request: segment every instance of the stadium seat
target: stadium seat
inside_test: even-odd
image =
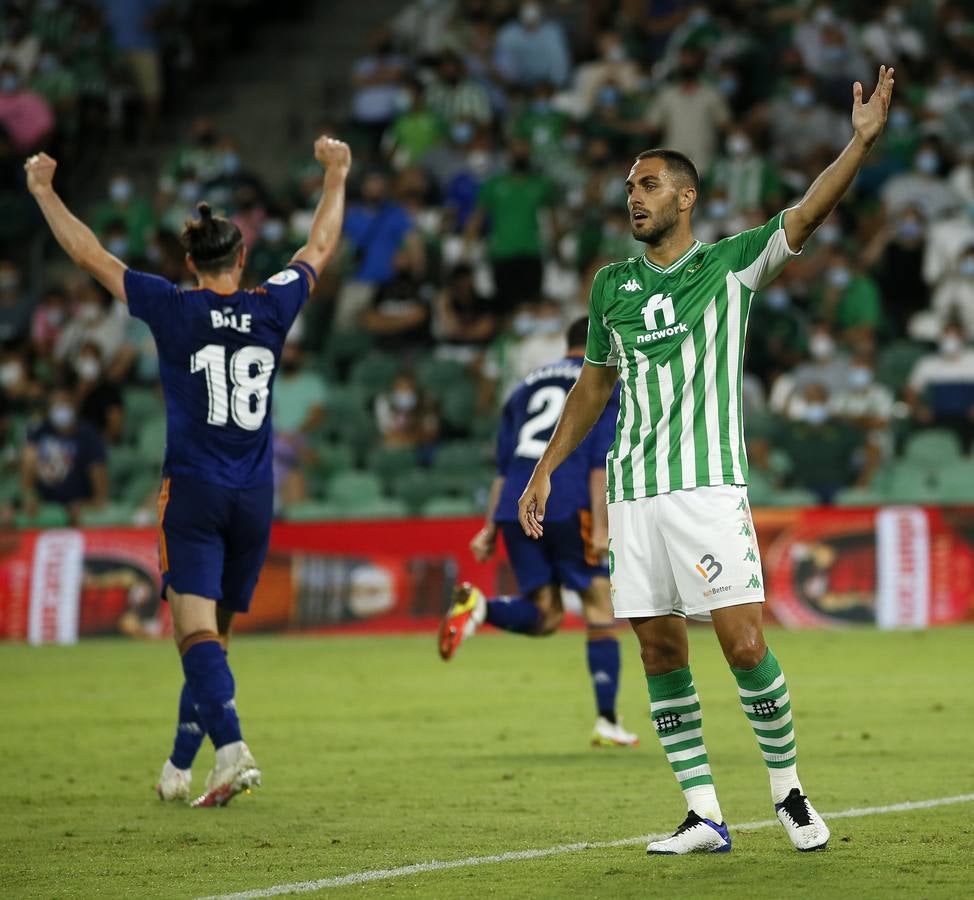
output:
[[[17,513],[15,523],[18,528],[53,528],[64,527],[68,525],[68,516],[66,508],[58,504],[40,504],[35,514],[31,517],[22,512]]]
[[[404,518],[411,513],[404,501],[392,498],[379,497],[366,500],[357,500],[354,504],[341,506],[341,517],[348,519],[363,519]]]
[[[947,504],[963,504],[974,503],[974,461],[963,459],[959,459],[951,463],[946,464],[938,475],[941,502]]]
[[[790,488],[786,489],[777,489],[771,492],[768,505],[776,507],[805,507],[819,505],[819,498],[812,492],[803,488]]]
[[[482,511],[472,498],[463,497],[441,496],[430,499],[422,508],[422,516],[427,517],[455,517],[476,515]]]
[[[370,353],[358,359],[352,364],[349,374],[349,383],[363,389],[370,398],[375,396],[389,387],[401,369],[401,364],[395,356],[384,354]]]
[[[918,465],[911,461],[904,461],[894,465],[886,493],[888,502],[899,503],[931,503],[940,501],[940,491],[935,471]]]
[[[329,486],[328,499],[339,506],[350,508],[382,497],[383,489],[382,483],[378,476],[371,472],[354,470],[341,473],[338,477],[333,478]]]
[[[415,450],[411,448],[379,447],[373,450],[369,456],[368,463],[368,469],[379,477],[388,492],[395,480],[416,468],[417,464],[417,455]]]
[[[927,352],[924,346],[907,340],[900,340],[892,343],[880,352],[877,362],[876,371],[876,377],[878,381],[888,386],[897,394],[902,390],[916,361]]]
[[[764,506],[773,505],[774,485],[769,474],[756,467],[751,467],[748,476],[748,498],[751,506]]]
[[[903,455],[905,459],[935,466],[947,465],[961,458],[962,452],[960,441],[958,437],[954,432],[944,429],[929,429],[915,432],[908,437],[904,449]]]
[[[334,503],[309,500],[285,506],[281,513],[282,518],[288,521],[298,522],[319,521],[341,518],[341,508]]]
[[[833,499],[833,505],[840,507],[862,507],[881,506],[887,502],[887,495],[884,491],[869,487],[846,487],[837,492]]]
[[[464,380],[455,383],[444,389],[439,398],[439,411],[442,422],[457,432],[468,432],[476,415],[477,395],[476,386],[471,382]]]
[[[110,488],[116,494],[124,490],[130,480],[145,467],[145,458],[141,449],[134,446],[120,445],[109,447],[107,455],[107,466]]]
[[[395,479],[390,485],[390,493],[396,498],[402,501],[410,512],[417,513],[436,492],[434,485],[436,481],[436,474],[428,470],[415,469]]]
[[[469,383],[470,380],[465,366],[453,360],[430,357],[418,363],[416,372],[418,383],[431,395],[439,399],[453,386],[459,383]]]
[[[145,420],[139,426],[137,445],[141,455],[143,463],[161,463],[164,455],[166,438],[166,421],[164,416]]]
[[[93,508],[85,510],[80,514],[80,524],[87,527],[115,526],[132,524],[136,509],[135,506],[127,503],[111,502],[99,508]]]
[[[433,468],[439,472],[450,472],[465,473],[482,468],[487,460],[487,455],[485,444],[480,441],[455,441],[441,445],[436,452],[433,461]]]
[[[355,360],[364,356],[368,353],[372,345],[371,336],[363,330],[336,331],[330,335],[320,357],[321,367],[330,377],[340,377]]]

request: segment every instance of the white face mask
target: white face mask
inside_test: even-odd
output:
[[[512,330],[519,336],[526,336],[532,333],[536,326],[536,319],[531,313],[519,313],[514,318],[512,322]]]
[[[727,145],[728,152],[734,156],[741,156],[747,154],[751,149],[751,141],[745,135],[739,134],[733,134],[728,138]]]
[[[120,203],[124,203],[128,201],[132,194],[132,187],[131,182],[124,178],[117,178],[110,182],[109,191],[110,198],[115,202]]]
[[[855,366],[850,370],[849,377],[849,383],[852,388],[858,390],[864,389],[872,383],[873,379],[873,373],[869,368],[862,366]]]
[[[560,319],[546,317],[537,319],[535,323],[535,333],[539,335],[548,336],[561,332],[562,326]]]
[[[804,411],[804,418],[809,424],[816,425],[821,425],[828,419],[829,413],[827,405],[823,403],[812,403],[807,405]]]
[[[100,376],[101,366],[97,359],[90,357],[80,357],[76,362],[75,368],[78,375],[81,379],[91,381],[95,380]]]
[[[100,310],[99,304],[90,301],[82,303],[78,309],[78,316],[81,321],[90,323],[98,319]]]
[[[411,411],[417,406],[418,400],[416,393],[410,390],[401,389],[393,392],[391,399],[391,404],[396,410],[403,411]]]
[[[74,424],[75,418],[75,411],[70,405],[64,404],[57,404],[51,407],[49,415],[50,420],[54,427],[60,430],[67,430]]]
[[[965,345],[960,336],[954,333],[943,335],[940,341],[940,351],[944,356],[953,357],[959,355]]]
[[[22,367],[20,362],[16,360],[11,360],[0,366],[0,386],[7,388],[11,387],[19,383],[22,377]]]
[[[828,270],[828,283],[833,287],[841,289],[847,287],[852,278],[851,272],[844,266],[834,266]]]
[[[825,334],[817,334],[812,336],[809,343],[809,351],[812,358],[819,361],[824,360],[831,357],[834,351],[834,342],[831,337]]]

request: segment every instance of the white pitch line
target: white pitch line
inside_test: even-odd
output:
[[[248,900],[290,893],[299,893],[359,884],[443,870],[542,858],[587,850],[613,848],[638,844],[669,837],[671,832],[606,841],[573,843],[545,848],[506,852],[499,854],[443,861],[437,860],[386,869],[366,871],[302,882],[278,885],[265,888],[209,897],[201,900]],[[825,819],[852,818],[931,808],[974,801],[974,793],[956,796],[898,803],[890,805],[850,809],[822,814]],[[777,818],[731,825],[731,830],[757,830],[779,824]]]

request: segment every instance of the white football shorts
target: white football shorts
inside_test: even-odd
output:
[[[608,507],[610,575],[615,616],[621,618],[650,617],[670,614],[708,620],[712,610],[730,606],[764,601],[763,573],[745,486],[719,485],[680,490],[642,499],[610,503]]]

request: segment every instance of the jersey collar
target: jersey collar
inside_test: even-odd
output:
[[[664,269],[660,267],[648,260],[645,254],[641,255],[641,259],[647,267],[656,272],[662,274],[670,274],[685,263],[700,247],[702,242],[695,240],[685,253],[677,260]]]

